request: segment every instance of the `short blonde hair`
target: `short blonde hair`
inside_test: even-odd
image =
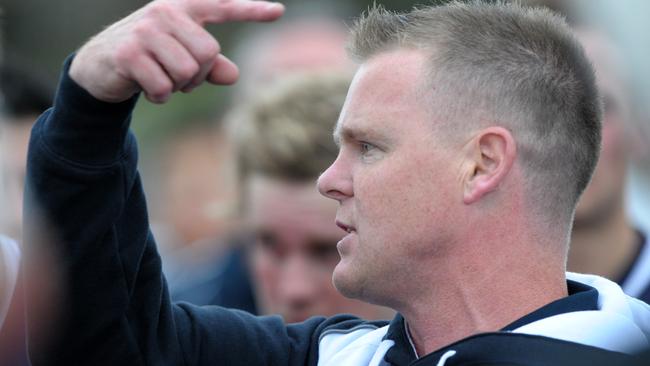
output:
[[[318,72],[314,73],[292,75],[274,83],[255,94],[232,112],[228,118],[229,131],[234,143],[241,177],[245,178],[253,173],[289,181],[313,181],[335,160],[338,150],[332,139],[332,132],[337,121],[351,81],[351,75],[343,73]]]

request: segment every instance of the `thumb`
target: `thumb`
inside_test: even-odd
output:
[[[227,85],[234,84],[237,80],[239,76],[239,70],[237,65],[223,55],[219,54],[216,59],[206,79],[211,83],[221,85]]]

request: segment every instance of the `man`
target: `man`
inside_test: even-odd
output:
[[[219,52],[215,41],[196,24],[234,20],[272,20],[282,15],[281,5],[250,1],[155,1],[104,31],[83,47],[65,69],[54,109],[41,118],[32,133],[27,190],[33,200],[27,215],[40,214],[61,232],[55,248],[61,250],[62,275],[66,283],[64,313],[58,316],[57,336],[33,348],[34,364],[334,365],[477,364],[612,364],[647,345],[649,308],[644,304],[625,296],[617,285],[597,277],[574,275],[567,282],[564,265],[575,203],[589,180],[599,148],[599,105],[593,74],[579,46],[561,21],[544,11],[528,11],[513,5],[455,4],[396,15],[375,8],[355,26],[351,49],[362,64],[351,86],[334,134],[340,146],[338,158],[319,179],[319,191],[339,202],[336,224],[348,233],[337,245],[341,259],[332,276],[337,289],[347,296],[392,307],[400,313],[390,322],[367,322],[350,316],[314,317],[302,323],[285,326],[279,317],[256,318],[241,312],[170,303],[152,235],[148,233],[145,203],[136,168],[135,140],[127,132],[129,117],[139,89],[153,102],[165,102],[175,90],[188,91],[204,79],[221,84],[234,82],[238,70]]]
[[[598,274],[618,282],[626,293],[650,303],[650,247],[647,243],[646,235],[628,218],[625,193],[629,164],[636,152],[642,150],[640,135],[634,128],[629,81],[629,77],[624,74],[624,62],[620,59],[621,53],[604,35],[589,29],[579,28],[577,34],[595,68],[598,78],[599,88],[604,97],[603,141],[601,155],[592,180],[582,196],[576,211],[567,266],[574,271]]]

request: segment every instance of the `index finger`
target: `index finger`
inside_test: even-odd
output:
[[[276,2],[239,0],[196,0],[192,1],[187,1],[187,12],[193,19],[202,24],[207,23],[221,23],[231,21],[272,21],[280,17],[284,12],[284,5]]]

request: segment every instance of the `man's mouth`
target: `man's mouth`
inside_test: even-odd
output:
[[[337,220],[336,223],[337,226],[348,233],[352,233],[357,231],[356,230],[353,226],[349,225]]]

